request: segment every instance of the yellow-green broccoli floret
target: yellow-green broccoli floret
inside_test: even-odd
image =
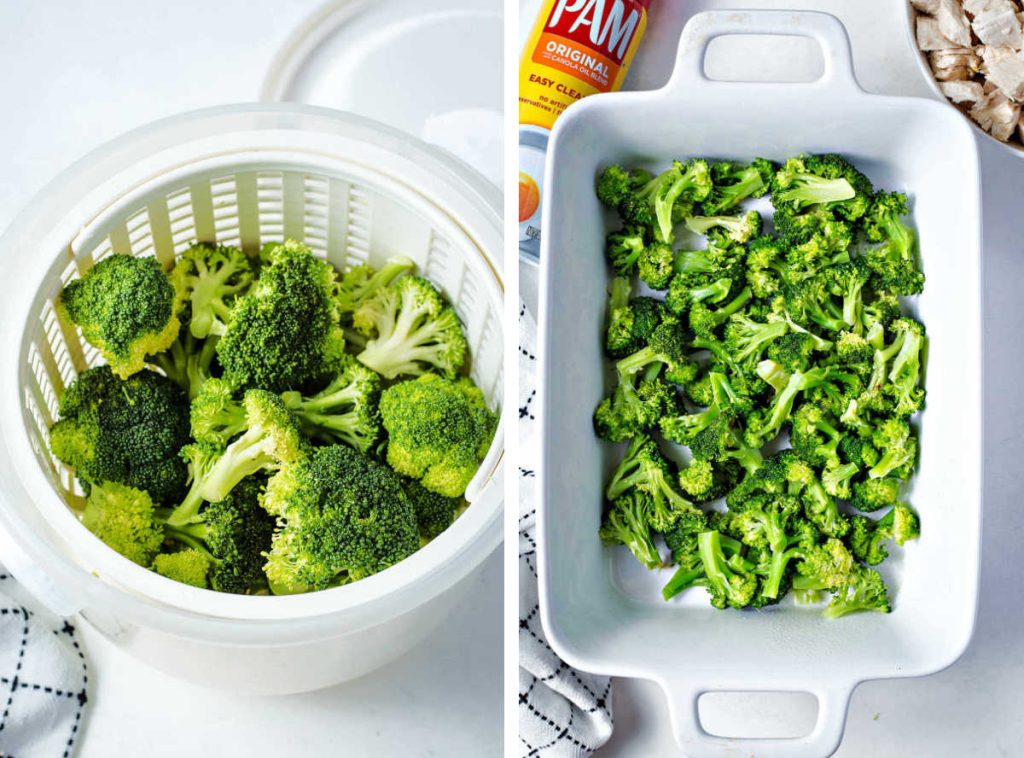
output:
[[[351,319],[351,315],[366,301],[401,275],[411,272],[415,267],[415,263],[407,257],[401,256],[389,259],[378,271],[366,264],[358,265],[351,268],[342,275],[338,284],[336,297],[338,306],[343,318]]]
[[[151,497],[144,491],[113,482],[102,482],[92,487],[82,517],[82,524],[112,549],[141,566],[150,567],[165,538],[164,528]]]
[[[56,302],[59,317],[80,327],[84,338],[99,351],[118,377],[127,378],[145,368],[146,356],[158,354],[169,348],[178,336],[180,325],[178,315],[180,296],[155,258],[115,254],[101,261],[81,278],[67,283]]]
[[[496,415],[488,409],[480,390],[468,379],[454,381],[432,374],[426,374],[416,379],[393,385],[382,393],[380,408],[383,424],[388,433],[387,462],[398,473],[418,480],[429,490],[450,497],[460,497],[475,474],[489,447],[496,427]]]
[[[422,486],[418,481],[411,479],[404,479],[403,484],[404,490],[414,508],[422,540],[424,544],[436,537],[451,525],[466,502],[460,497],[451,498],[431,491]]]
[[[231,309],[236,299],[246,292],[254,280],[253,266],[248,256],[238,247],[198,243],[185,250],[176,263],[171,275],[172,280],[183,295],[186,305],[186,314],[191,335],[199,340],[211,335],[222,335],[231,319]]]
[[[203,589],[208,588],[208,578],[211,566],[208,557],[200,550],[193,548],[188,548],[177,552],[158,554],[153,562],[152,569],[158,574],[178,582]]]

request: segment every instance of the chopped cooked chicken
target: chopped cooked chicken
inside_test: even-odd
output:
[[[1010,0],[963,0],[962,5],[964,10],[973,17],[983,14],[992,10],[1004,2],[1008,2]]]
[[[1012,48],[1019,51],[1024,44],[1021,23],[1017,17],[1017,7],[1008,0],[989,0],[984,5],[984,9],[979,12],[972,12],[974,16],[971,26],[978,39],[989,46]]]
[[[972,42],[970,25],[962,6],[958,0],[938,0],[935,15],[940,32],[946,38],[962,47],[970,47]]]
[[[995,84],[1007,97],[1019,101],[1024,100],[1024,56],[1019,52],[1007,47],[985,46],[982,50],[982,57],[983,63],[982,72],[991,84]]]
[[[939,86],[942,92],[947,98],[956,103],[977,103],[983,100],[985,97],[981,83],[973,81],[949,81],[947,82],[940,82]]]
[[[933,73],[938,81],[968,80],[980,70],[981,60],[970,48],[955,48],[957,49],[933,51],[928,55]]]
[[[912,6],[919,11],[933,16],[938,10],[938,0],[910,0]]]
[[[916,38],[919,49],[923,51],[932,51],[959,48],[957,44],[947,39],[940,33],[937,22],[934,18],[922,15],[917,17],[916,28]]]
[[[1005,142],[1010,138],[1016,129],[1020,118],[1021,106],[1008,99],[1000,90],[995,90],[970,109],[970,115],[982,128],[991,133],[993,137]]]

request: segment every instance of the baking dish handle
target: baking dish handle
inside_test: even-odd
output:
[[[830,14],[812,11],[743,10],[739,11],[708,11],[695,14],[684,27],[681,37],[675,69],[664,90],[684,92],[699,87],[732,85],[757,86],[760,82],[723,82],[710,79],[705,73],[704,64],[707,47],[717,37],[735,35],[799,36],[814,39],[820,46],[824,62],[824,70],[821,77],[811,82],[785,83],[770,83],[770,86],[810,87],[862,93],[854,72],[850,42],[845,28],[838,18]]]
[[[802,687],[789,688],[776,686],[760,688],[743,685],[735,687],[693,687],[669,685],[665,688],[668,694],[671,719],[676,739],[689,758],[750,758],[825,758],[835,752],[841,741],[844,731],[848,705],[854,686]],[[751,691],[775,692],[786,691],[806,691],[816,696],[818,703],[818,715],[814,728],[806,735],[791,738],[721,737],[707,732],[702,726],[698,706],[699,696],[711,692],[746,692]]]

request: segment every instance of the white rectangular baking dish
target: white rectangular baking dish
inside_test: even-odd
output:
[[[539,556],[541,617],[552,646],[569,664],[588,671],[654,680],[667,692],[676,739],[688,754],[799,758],[831,754],[841,741],[849,697],[858,683],[870,679],[926,675],[948,666],[960,656],[971,638],[976,608],[981,515],[980,210],[977,151],[969,125],[950,108],[929,100],[866,95],[855,82],[847,33],[835,17],[814,12],[739,11],[700,13],[684,29],[675,73],[662,91],[595,96],[573,106],[557,124],[548,155],[541,282],[540,331],[542,445],[540,470]],[[609,163],[664,165],[670,157],[781,158],[802,152],[842,152],[880,186],[909,193],[928,285],[914,307],[930,334],[926,409],[919,419],[922,456],[910,499],[922,516],[922,537],[882,567],[894,596],[892,614],[860,614],[829,622],[815,609],[786,604],[754,612],[717,612],[695,593],[682,602],[663,603],[657,590],[668,577],[631,569],[628,551],[603,546],[597,536],[606,474],[615,464],[615,452],[592,434],[591,413],[606,391],[602,336],[608,278],[603,251],[609,219],[594,195],[594,177]],[[726,34],[802,35],[818,41],[826,67],[819,81],[796,84],[721,82],[704,77],[704,53],[711,39]],[[701,725],[696,700],[711,691],[807,691],[819,698],[818,719],[810,734],[794,739],[729,739],[708,734]]]

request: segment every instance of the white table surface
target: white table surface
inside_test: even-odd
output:
[[[1019,367],[1024,365],[1024,342],[1019,338],[1022,307],[1018,289],[1024,278],[1024,257],[1019,210],[1024,192],[1024,161],[985,140],[979,140],[982,165],[984,209],[984,297],[984,530],[979,614],[972,644],[960,660],[944,672],[925,678],[864,683],[853,694],[844,742],[836,755],[842,758],[1024,756],[1020,737],[1024,720],[1018,697],[1024,674],[1024,592],[1017,555],[1022,538],[1021,492],[1024,479],[1020,462],[1024,449]],[[844,20],[852,40],[856,72],[863,88],[877,93],[928,96],[929,91],[917,69],[903,31],[903,0],[653,0],[652,24],[627,83],[628,88],[645,89],[661,86],[667,78],[679,33],[687,18],[698,11],[719,8],[803,8],[829,11]],[[614,692],[614,737],[598,755],[623,758],[678,754],[670,732],[666,702],[659,688],[643,680],[616,680]],[[811,697],[730,696],[702,710],[708,722],[735,734],[765,734],[766,728],[785,734],[807,733],[816,709]],[[535,271],[521,266],[521,289],[528,302],[535,298]],[[538,0],[522,0],[521,10],[531,20]],[[715,61],[716,65],[728,68],[728,61]]]
[[[475,758],[500,755],[502,739],[502,579],[500,550],[489,558],[466,603],[419,648],[386,668],[346,686],[292,697],[237,697],[197,688],[149,669],[86,629],[84,641],[91,668],[91,700],[78,758],[124,758],[199,755],[246,758],[257,756],[434,756]],[[141,124],[182,111],[229,102],[256,100],[267,63],[292,29],[320,4],[320,0],[44,0],[4,0],[0,5],[0,84],[5,107],[0,127],[0,229],[58,172],[90,149]]]

